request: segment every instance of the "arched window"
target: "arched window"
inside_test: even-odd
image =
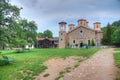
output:
[[[74,45],[76,42],[74,39],[73,41]]]
[[[83,31],[81,29],[80,34],[80,38],[83,38]]]

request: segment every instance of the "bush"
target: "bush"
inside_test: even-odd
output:
[[[23,50],[16,50],[15,54],[16,53],[23,53],[25,51]]]
[[[20,53],[29,52],[30,51],[29,47],[28,49],[18,50],[17,49],[15,53]]]
[[[91,46],[95,46],[94,40],[92,38]]]
[[[0,66],[3,66],[8,64],[10,63],[6,60],[0,60]]]

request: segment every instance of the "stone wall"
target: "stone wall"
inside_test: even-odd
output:
[[[68,38],[67,36],[68,40],[67,38],[67,43],[69,43],[69,45],[75,46],[75,44],[78,44],[79,47],[81,42],[84,44],[87,44],[89,39],[90,40],[92,41],[92,38],[95,42],[95,31],[85,27],[79,26],[81,27],[79,27],[74,30],[70,32],[68,32]],[[80,31],[82,31],[83,35],[81,38],[80,34]],[[75,40],[75,43],[73,43],[73,40]]]

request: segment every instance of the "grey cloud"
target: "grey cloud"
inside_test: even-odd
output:
[[[23,3],[23,0],[20,0],[21,4],[22,2],[24,6],[35,9],[44,13],[45,14],[50,13],[48,14],[59,13],[74,12],[72,13],[77,12],[83,13],[85,12],[89,12],[94,11],[92,12],[99,10],[111,10],[111,7],[113,11],[114,10],[118,9],[118,5],[116,0],[116,2],[113,0],[103,0],[99,1],[95,0],[51,0],[53,1],[49,0],[25,0]]]
[[[106,17],[120,18],[120,14],[119,16],[120,10],[120,0],[13,0],[14,2],[21,4],[23,8],[22,15],[23,16],[26,18],[32,19],[36,21],[37,23],[41,25],[42,24],[48,24],[45,22],[51,22],[55,20],[55,21],[58,20],[75,19],[77,19],[83,17],[92,18],[92,20],[95,18],[102,18],[103,21]]]

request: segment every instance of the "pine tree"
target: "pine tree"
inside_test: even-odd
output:
[[[106,44],[111,45],[111,28],[109,23],[108,22],[106,33],[105,38],[106,36],[105,40],[106,38]]]
[[[95,46],[94,40],[92,39],[91,45],[94,46]]]

